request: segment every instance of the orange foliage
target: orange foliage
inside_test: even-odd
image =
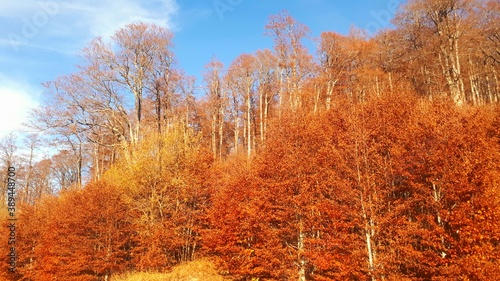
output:
[[[149,65],[149,76],[135,77],[149,86],[122,99],[111,92],[105,116],[93,107],[103,103],[101,73],[92,74],[92,84],[75,74],[51,84],[58,100],[56,110],[42,110],[47,125],[64,136],[77,138],[79,146],[73,148],[78,164],[78,183],[81,179],[84,159],[92,159],[95,181],[50,197],[37,193],[34,204],[20,206],[17,238],[19,258],[17,275],[0,275],[13,280],[106,280],[123,271],[162,271],[206,256],[216,260],[220,273],[235,280],[500,280],[500,109],[492,103],[500,101],[494,31],[489,29],[485,39],[474,28],[481,5],[469,14],[451,15],[446,1],[412,0],[396,17],[396,29],[384,31],[369,39],[356,28],[347,36],[325,31],[321,36],[318,65],[302,44],[310,30],[286,13],[271,17],[266,29],[275,42],[274,50],[257,51],[255,55],[240,55],[225,72],[223,64],[215,59],[207,65],[205,100],[193,100],[194,81],[170,65],[173,53],[149,54],[165,64],[159,73],[156,65]],[[466,22],[470,32],[451,45],[433,31],[444,29],[442,22],[431,23],[435,15],[459,28],[458,20]],[[88,71],[106,46],[96,40],[87,49]],[[37,190],[50,190],[50,177],[36,174],[42,181]],[[69,158],[53,157],[51,167],[65,167]],[[466,59],[461,51],[450,52],[459,42],[472,53]],[[147,24],[127,26],[130,33],[148,30]],[[171,33],[155,27],[164,37],[162,42],[170,47]],[[482,53],[472,51],[473,42],[484,42]],[[71,121],[71,134],[65,126],[68,115],[74,115],[76,122]],[[84,94],[86,102],[77,108],[71,104]],[[158,41],[154,32],[148,35],[149,43]],[[447,73],[446,61],[458,71]],[[434,3],[437,14],[427,8],[426,3]],[[417,10],[421,16],[409,18]],[[491,12],[485,22],[493,22]],[[106,126],[95,125],[106,119]],[[127,102],[136,106],[125,109]]]
[[[128,208],[115,188],[104,182],[90,184],[82,190],[63,193],[59,198],[48,198],[31,207],[25,205],[19,217],[20,225],[19,239],[21,244],[19,253],[20,259],[19,273],[32,280],[50,280],[63,278],[67,280],[95,280],[126,269],[130,267],[131,229],[127,216]]]
[[[494,252],[499,240],[494,230],[500,226],[498,219],[498,177],[496,160],[499,150],[497,141],[491,138],[492,115],[486,110],[461,111],[448,102],[423,103],[414,97],[397,100],[389,96],[336,107],[321,116],[283,119],[287,127],[275,126],[264,150],[243,170],[244,163],[231,164],[231,171],[227,172],[228,180],[216,183],[220,188],[215,194],[213,207],[210,214],[212,229],[204,239],[205,245],[213,250],[209,253],[221,257],[223,268],[239,278],[256,277],[266,279],[297,278],[302,268],[310,280],[366,279],[370,276],[383,277],[392,280],[425,280],[431,277],[446,280],[454,276],[480,280],[498,273],[498,254]]]

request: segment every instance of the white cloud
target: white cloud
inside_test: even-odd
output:
[[[4,76],[0,76],[0,137],[4,136],[13,131],[19,131],[23,129],[22,123],[26,122],[29,110],[34,108],[39,104],[32,98],[33,94],[36,89],[26,84],[18,82]]]

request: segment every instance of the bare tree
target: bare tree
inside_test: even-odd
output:
[[[236,58],[230,66],[227,73],[226,78],[228,84],[228,88],[232,90],[233,100],[242,100],[244,105],[244,115],[243,119],[245,124],[243,132],[244,132],[244,143],[246,144],[247,156],[249,158],[252,152],[252,147],[254,147],[255,139],[255,133],[252,126],[254,117],[254,95],[256,91],[256,81],[257,83],[256,72],[257,68],[256,59],[253,55],[247,54],[242,54]],[[240,108],[235,108],[237,118],[235,126],[238,129],[239,113]],[[235,133],[235,146],[238,142],[238,131],[236,128]]]
[[[2,181],[0,198],[2,206],[4,206],[7,193],[7,187],[8,189],[7,181],[8,173],[10,167],[14,167],[14,169],[18,169],[20,167],[15,167],[16,162],[16,154],[18,150],[17,141],[17,136],[13,133],[11,133],[0,139],[0,173]]]
[[[270,17],[267,25],[265,34],[269,36],[273,39],[275,46],[274,46],[277,58],[277,72],[279,88],[279,102],[281,107],[283,105],[285,92],[289,95],[288,100],[288,104],[292,110],[297,110],[301,103],[300,98],[300,92],[304,79],[309,75],[312,61],[312,56],[308,53],[306,48],[301,42],[310,32],[308,27],[298,22],[290,15],[285,10],[281,13]]]
[[[211,147],[214,158],[222,158],[222,154],[224,138],[224,122],[227,105],[227,99],[225,89],[223,88],[222,79],[223,64],[217,59],[213,58],[211,62],[205,66],[206,70],[204,77],[205,81],[211,121]]]

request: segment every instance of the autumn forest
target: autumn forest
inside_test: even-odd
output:
[[[271,16],[263,24],[263,36],[273,40],[275,48],[240,54],[227,66],[215,57],[205,63],[202,83],[179,67],[173,48],[175,39],[171,31],[160,26],[137,22],[117,30],[110,40],[96,38],[82,48],[78,70],[45,83],[44,104],[32,111],[27,126],[37,133],[21,139],[12,134],[0,140],[2,247],[1,280],[114,280],[114,276],[128,272],[167,272],[177,265],[200,259],[210,260],[225,280],[500,280],[500,2],[496,0],[410,0],[400,7],[393,20],[393,27],[371,35],[354,26],[347,35],[326,31],[318,38],[311,38],[309,28],[285,11]],[[15,168],[15,271],[9,260],[9,167]],[[52,154],[39,158],[37,150],[50,145]],[[305,42],[311,42],[318,48],[312,51]]]

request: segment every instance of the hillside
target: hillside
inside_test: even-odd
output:
[[[31,114],[29,128],[39,133],[25,138],[22,153],[14,135],[0,140],[1,176],[4,180],[0,212],[5,262],[0,264],[0,279],[37,281],[172,280],[332,280],[500,280],[500,77],[498,1],[411,0],[402,4],[394,18],[394,27],[371,35],[354,27],[348,35],[326,30],[315,40],[315,53],[306,48],[311,36],[309,28],[285,11],[273,15],[262,25],[274,48],[240,54],[227,66],[214,56],[206,65],[201,88],[176,62],[173,30],[152,23],[136,22],[121,27],[109,40],[97,37],[84,46],[76,70],[44,84],[44,101]],[[54,154],[41,156],[35,154],[42,145],[51,145]]]

